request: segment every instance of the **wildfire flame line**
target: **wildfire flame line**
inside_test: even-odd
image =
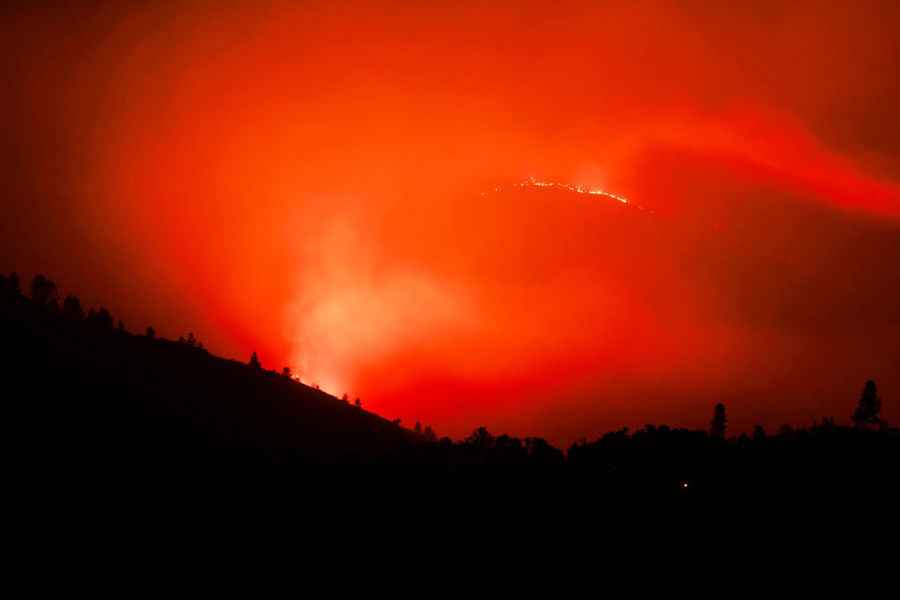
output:
[[[606,197],[622,204],[632,206],[642,210],[647,210],[642,207],[634,203],[625,197],[599,188],[592,188],[583,186],[557,182],[538,180],[530,176],[527,180],[519,183],[512,184],[512,187],[516,187],[525,188],[529,187],[542,188],[557,188],[580,194]],[[503,186],[496,186],[493,191],[496,193],[502,192]],[[485,195],[482,191],[482,196]]]

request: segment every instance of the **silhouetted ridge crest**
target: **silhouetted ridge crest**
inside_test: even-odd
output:
[[[132,334],[105,307],[84,309],[76,295],[66,295],[60,306],[57,284],[40,274],[29,285],[30,298],[23,295],[17,275],[0,275],[0,321],[4,351],[4,385],[17,393],[7,401],[8,417],[16,426],[12,443],[35,450],[26,457],[34,469],[54,467],[181,471],[245,469],[294,473],[311,466],[348,465],[410,468],[421,474],[492,473],[534,484],[550,477],[561,493],[658,494],[675,498],[718,493],[766,494],[780,490],[857,492],[862,489],[895,490],[897,486],[896,460],[900,457],[900,432],[881,417],[882,400],[873,381],[866,382],[849,426],[826,417],[808,429],[784,426],[771,435],[758,425],[750,435],[727,436],[726,404],[716,403],[708,432],[651,424],[632,432],[626,428],[573,444],[566,454],[542,438],[495,435],[482,426],[461,441],[438,436],[431,427],[416,421],[412,431],[363,409],[362,400],[339,399],[296,381],[288,367],[276,372],[265,369],[254,351],[246,364],[209,353],[193,332],[175,342],[159,337],[151,326],[141,335]]]

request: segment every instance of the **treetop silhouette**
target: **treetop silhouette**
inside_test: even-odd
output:
[[[67,295],[63,303],[63,316],[71,320],[80,321],[85,318],[85,314],[78,297],[71,295]]]
[[[724,403],[717,403],[714,408],[714,413],[710,425],[710,436],[724,440],[727,428],[727,422],[726,409]]]
[[[877,425],[881,423],[880,415],[882,403],[880,396],[878,394],[876,385],[874,381],[868,380],[865,384],[857,406],[852,415],[852,420],[855,425],[860,428],[866,427],[872,425]]]
[[[40,306],[45,307],[50,305],[58,300],[58,293],[56,283],[41,274],[37,274],[33,279],[31,283],[31,296],[33,301]]]

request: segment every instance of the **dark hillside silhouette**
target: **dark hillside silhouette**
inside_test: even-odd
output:
[[[750,436],[727,437],[726,405],[715,404],[709,432],[650,425],[633,432],[623,429],[571,445],[566,455],[542,438],[496,435],[481,426],[460,442],[438,437],[432,428],[417,421],[412,431],[363,409],[361,399],[337,398],[295,381],[288,367],[276,372],[264,369],[254,351],[247,363],[220,358],[206,351],[193,333],[177,342],[159,338],[150,326],[144,335],[133,335],[105,308],[85,310],[76,296],[68,295],[58,308],[56,285],[44,276],[34,278],[28,299],[15,276],[0,276],[0,331],[4,356],[2,378],[5,417],[23,465],[77,472],[98,468],[111,473],[174,472],[184,473],[278,469],[292,477],[309,477],[311,465],[356,465],[401,467],[425,474],[492,474],[485,482],[517,480],[529,486],[552,479],[553,488],[582,500],[639,493],[685,498],[714,494],[753,496],[802,492],[855,494],[868,490],[897,490],[900,432],[880,418],[881,400],[874,382],[867,381],[849,427],[827,419],[807,429],[784,426],[773,436],[758,426]]]
[[[91,309],[86,317],[76,297],[68,296],[60,313],[49,310],[56,287],[44,277],[35,277],[33,301],[20,294],[9,276],[0,281],[3,297],[0,307],[0,328],[5,362],[2,374],[9,422],[16,422],[24,445],[36,454],[48,453],[49,461],[73,460],[127,467],[168,465],[182,468],[189,463],[306,464],[348,463],[367,464],[406,452],[418,442],[415,435],[379,417],[274,372],[213,356],[190,334],[183,344],[157,337],[151,326],[145,335],[134,335],[113,326],[113,316],[106,308]]]

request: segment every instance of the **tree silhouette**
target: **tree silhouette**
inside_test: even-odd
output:
[[[110,312],[105,308],[101,307],[96,314],[96,322],[100,329],[108,331],[113,329],[113,318]]]
[[[487,428],[482,426],[473,431],[473,433],[463,441],[470,446],[479,449],[490,449],[494,444],[494,436],[489,432]]]
[[[20,281],[19,275],[13,271],[9,277],[7,281],[7,285],[12,295],[16,296],[21,294]]]
[[[866,381],[858,404],[852,416],[852,420],[856,427],[862,428],[871,425],[876,425],[880,423],[881,399],[878,395],[876,385],[873,380]]]
[[[414,432],[417,434],[421,435],[422,433],[422,426],[420,422],[416,420],[414,427]]]
[[[714,408],[714,414],[710,424],[710,436],[722,439],[724,439],[727,427],[727,422],[726,409],[724,403],[717,403]]]
[[[538,437],[529,437],[525,439],[525,447],[530,461],[536,465],[544,465],[551,466],[560,465],[565,462],[565,455],[558,449],[542,438]]]
[[[289,378],[291,377],[291,368],[286,366],[282,368],[282,373],[281,371],[282,376]]]
[[[84,319],[84,312],[78,297],[70,295],[65,298],[63,305],[63,316],[68,319],[79,321]]]
[[[47,278],[42,274],[38,274],[33,279],[31,283],[31,296],[33,301],[41,307],[47,307],[58,300],[57,286],[53,281]]]
[[[349,397],[347,393],[346,392],[341,396],[341,400],[346,403],[349,403]]]
[[[424,438],[429,442],[433,442],[437,441],[437,437],[434,431],[430,425],[426,425],[424,429],[423,434]]]
[[[256,352],[252,352],[248,365],[252,368],[261,371],[262,367]]]
[[[753,430],[752,439],[756,442],[760,442],[764,441],[766,437],[766,433],[764,427],[761,425],[756,425]]]
[[[361,408],[362,405],[361,400],[359,397],[357,397],[354,402],[354,403],[357,408]]]
[[[146,337],[150,339],[154,339],[156,337],[156,333],[155,329],[151,326],[146,327]]]
[[[15,273],[13,273],[8,277],[0,275],[0,295],[7,298],[12,299],[20,295],[21,293],[19,282],[19,276]]]

